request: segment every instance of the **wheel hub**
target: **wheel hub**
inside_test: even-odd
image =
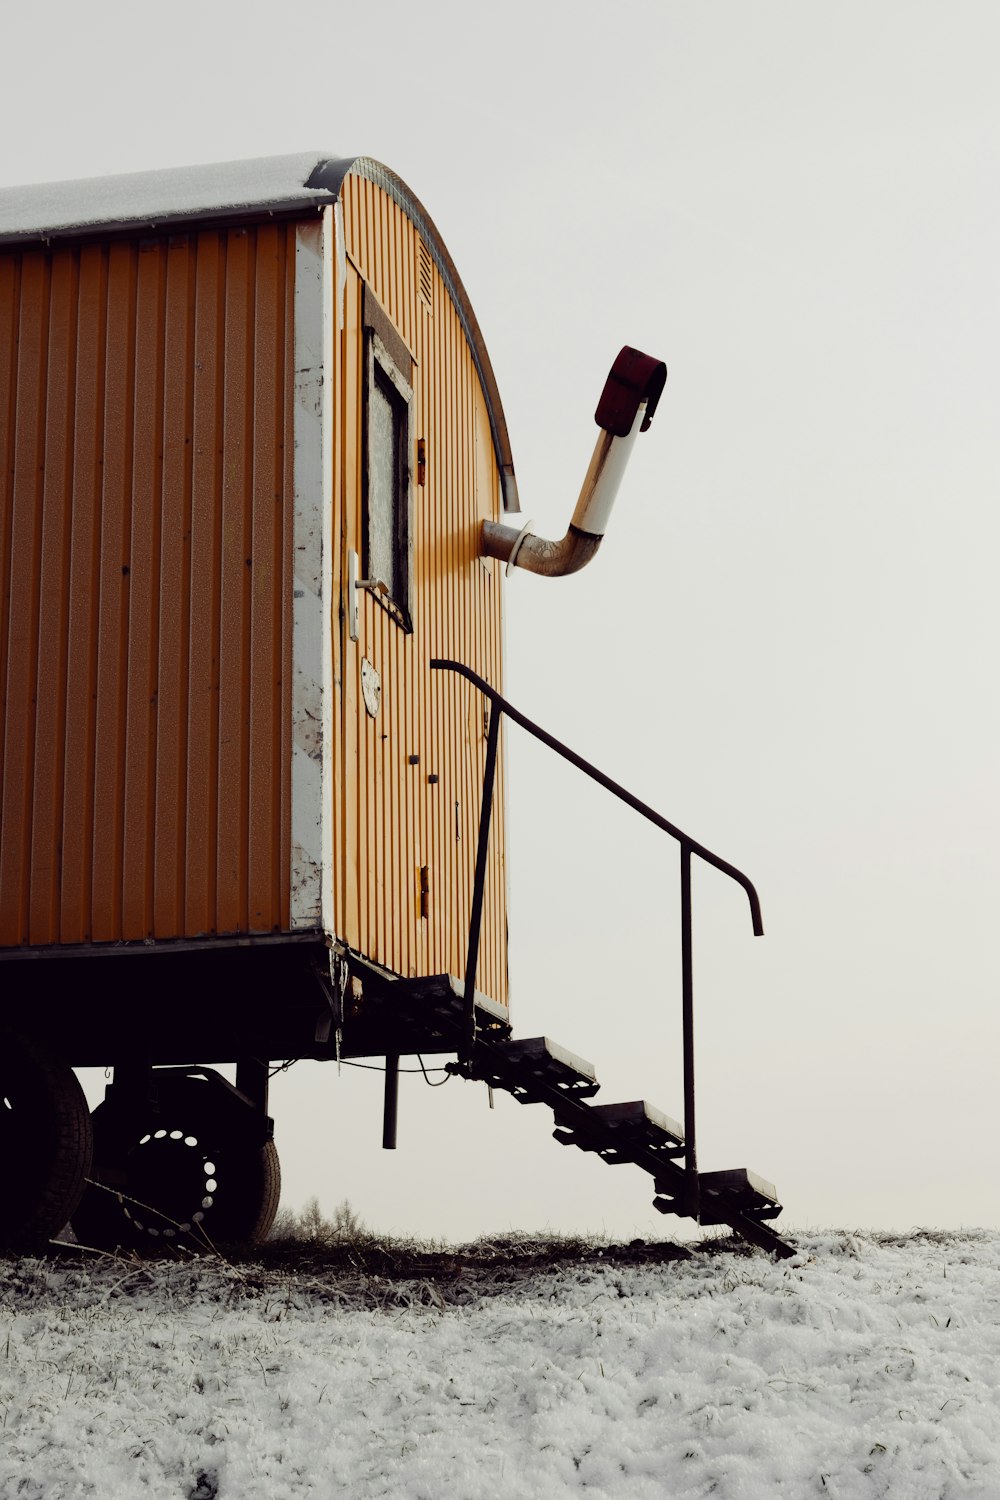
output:
[[[188,1233],[203,1223],[215,1204],[219,1187],[217,1164],[195,1132],[176,1128],[160,1128],[141,1137],[129,1155],[128,1174],[128,1195],[123,1208],[137,1231],[150,1238],[172,1239],[183,1233]]]

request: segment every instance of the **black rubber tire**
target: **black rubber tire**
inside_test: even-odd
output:
[[[0,1029],[0,1162],[4,1176],[0,1196],[0,1250],[20,1252],[38,1248],[65,1227],[78,1207],[91,1166],[93,1136],[89,1111],[81,1086],[70,1066],[53,1057],[43,1045],[5,1027]]]
[[[268,1238],[278,1212],[281,1190],[281,1173],[279,1156],[273,1140],[268,1140],[261,1149],[259,1162],[260,1176],[260,1185],[257,1216],[246,1241],[250,1244],[260,1244]]]
[[[245,1120],[219,1108],[216,1101],[202,1085],[184,1084],[170,1090],[157,1115],[140,1113],[124,1116],[120,1107],[104,1102],[93,1113],[95,1156],[93,1177],[73,1218],[73,1229],[80,1244],[100,1249],[123,1248],[161,1251],[171,1245],[206,1246],[261,1243],[268,1235],[277,1211],[280,1194],[280,1164],[273,1140],[259,1141],[258,1123],[248,1110]]]

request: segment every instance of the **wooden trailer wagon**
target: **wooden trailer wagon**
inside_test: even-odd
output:
[[[665,366],[629,348],[618,356],[597,408],[598,442],[567,537],[549,543],[522,527],[504,413],[477,320],[437,229],[406,185],[375,161],[304,155],[0,192],[0,818],[0,1241],[16,1247],[73,1223],[81,1242],[101,1246],[176,1239],[256,1240],[268,1233],[280,1177],[266,1099],[274,1060],[370,1056],[386,1058],[385,1144],[394,1145],[396,1075],[401,1054],[452,1054],[455,1071],[554,1109],[557,1139],[652,1174],[658,1208],[733,1226],[762,1245],[785,1248],[766,1222],[779,1211],[773,1188],[748,1172],[698,1173],[694,1144],[689,875],[692,857],[705,858],[745,886],[759,931],[757,897],[745,877],[543,734],[500,696],[503,578],[512,565],[551,575],[581,567],[598,547],[625,459],[663,391]],[[686,1067],[685,1127],[645,1102],[594,1106],[594,1069],[545,1039],[513,1040],[507,1013],[503,720],[517,721],[677,839],[682,861]],[[112,1067],[105,1101],[89,1115],[72,1067]],[[235,1087],[211,1065],[236,1063]]]

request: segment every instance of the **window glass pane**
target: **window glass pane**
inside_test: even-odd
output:
[[[397,539],[398,535],[397,510],[399,503],[399,431],[400,419],[396,404],[389,398],[377,377],[373,383],[369,416],[369,505],[368,528],[369,557],[368,566],[369,576],[384,582],[393,597],[397,597]]]

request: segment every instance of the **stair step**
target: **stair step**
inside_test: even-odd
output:
[[[397,1050],[403,1053],[455,1052],[466,1031],[468,1022],[463,981],[445,973],[406,979],[394,976],[352,954],[349,965],[352,980],[357,981],[360,993],[350,990],[345,997],[344,1029],[342,1038],[343,1054],[348,1057],[368,1056]],[[480,1036],[493,1040],[510,1035],[508,1010],[477,990],[475,994],[476,1025]],[[331,1016],[323,1017],[330,1029]]]
[[[463,1027],[466,1022],[464,982],[451,975],[442,974],[393,981],[391,997],[395,1014],[437,1024],[448,1031]],[[475,1004],[477,1024],[481,1031],[509,1035],[509,1019],[507,1009],[476,989]]]
[[[594,1066],[546,1037],[497,1041],[490,1044],[475,1061],[475,1076],[482,1079],[492,1086],[509,1090],[521,1103],[538,1102],[542,1097],[538,1090],[540,1086],[557,1089],[565,1098],[580,1099],[590,1097],[599,1090]]]
[[[700,1204],[700,1221],[703,1226],[728,1223],[734,1208],[741,1213],[756,1219],[774,1218],[782,1211],[774,1185],[748,1169],[741,1168],[699,1174]]]
[[[688,1189],[682,1125],[644,1099],[595,1106],[586,1102],[599,1088],[594,1066],[546,1037],[514,1040],[480,1037],[471,1053],[447,1065],[450,1072],[509,1092],[519,1103],[545,1102],[554,1112],[556,1141],[599,1155],[607,1164],[630,1162],[650,1174],[655,1184],[654,1208],[661,1213],[698,1217],[703,1225],[729,1224],[741,1237],[769,1252],[786,1258],[796,1252],[763,1221],[777,1217],[782,1212],[773,1184],[744,1168],[698,1174],[700,1207]]]
[[[581,1111],[561,1119],[558,1108],[555,1112],[557,1128],[552,1134],[559,1143],[595,1152],[609,1165],[633,1162],[637,1153],[651,1152],[669,1159],[683,1154],[683,1130],[679,1124],[646,1100],[588,1106],[585,1117]]]

